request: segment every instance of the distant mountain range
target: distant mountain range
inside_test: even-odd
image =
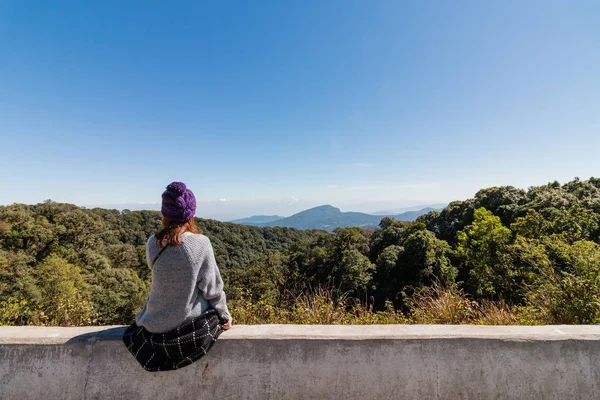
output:
[[[343,212],[338,208],[328,205],[323,205],[306,210],[285,218],[276,216],[257,216],[231,221],[235,223],[263,227],[273,227],[277,226],[294,228],[299,229],[316,229],[330,231],[336,228],[341,227],[356,226],[365,228],[370,227],[377,227],[382,219],[386,216],[399,220],[406,221],[413,221],[419,216],[427,213],[431,211],[438,211],[442,208],[437,208],[427,207],[419,210],[406,212],[399,214],[381,215],[377,215],[355,212]]]

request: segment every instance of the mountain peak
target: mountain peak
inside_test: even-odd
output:
[[[311,208],[304,211],[302,212],[330,212],[341,213],[341,210],[331,205],[323,205]]]

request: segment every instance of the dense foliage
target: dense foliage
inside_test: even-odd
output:
[[[48,201],[34,206],[17,204],[0,208],[0,324],[40,324],[75,325],[94,323],[101,324],[114,324],[130,322],[138,309],[143,305],[149,289],[150,273],[146,265],[145,248],[147,238],[160,227],[160,213],[156,211],[123,211],[99,209],[84,209],[71,205]],[[311,235],[308,231],[300,231],[283,228],[257,228],[209,220],[197,219],[197,224],[211,239],[220,266],[224,269],[245,267],[271,254],[285,251],[295,242]]]
[[[479,191],[473,199],[451,203],[442,212],[431,212],[410,223],[384,218],[378,229],[338,228],[333,233],[279,228],[259,228],[199,219],[197,223],[211,240],[226,283],[226,289],[235,318],[240,322],[349,323],[421,322],[426,323],[600,323],[600,178],[583,181],[576,179],[563,185],[556,182],[524,190],[508,187],[494,187]],[[130,323],[147,296],[151,276],[145,262],[145,241],[160,225],[159,212],[88,209],[49,201],[36,205],[16,204],[0,208],[0,324],[46,324],[65,325]]]

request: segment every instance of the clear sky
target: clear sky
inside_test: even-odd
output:
[[[191,1],[187,2],[119,1],[14,1],[0,0],[0,204],[36,203],[48,198],[83,205],[157,202],[164,187],[172,180],[185,181],[202,203],[227,204],[230,216],[259,212],[286,213],[274,204],[293,204],[297,207],[329,203],[349,210],[445,202],[470,197],[480,188],[496,185],[528,186],[600,175],[600,1],[279,1]]]

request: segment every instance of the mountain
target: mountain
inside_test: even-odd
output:
[[[263,227],[273,227],[277,226],[294,228],[299,229],[317,229],[331,231],[338,227],[356,226],[365,228],[368,227],[377,227],[384,215],[374,215],[356,212],[343,212],[338,208],[328,205],[323,205],[303,211],[288,217],[268,222],[244,222],[244,224],[253,225]],[[435,209],[432,208],[427,208],[417,211],[410,211],[405,213],[387,216],[404,221],[410,221],[414,220],[419,216]]]
[[[246,218],[238,219],[230,221],[233,223],[250,225],[267,223],[279,220],[284,218],[285,217],[274,215],[273,216],[267,215],[257,215]]]
[[[259,225],[261,226],[275,226],[290,227],[298,229],[313,229],[332,230],[338,227],[349,226],[358,226],[365,227],[378,225],[381,217],[374,216],[367,214],[352,212],[341,212],[339,209],[329,205],[325,205],[306,210],[283,219]]]

